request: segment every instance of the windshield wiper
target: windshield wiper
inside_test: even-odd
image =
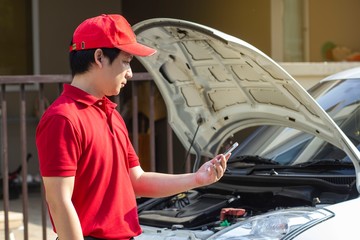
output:
[[[310,161],[293,165],[291,166],[296,167],[300,167],[304,168],[312,166],[320,167],[327,166],[327,167],[332,166],[353,166],[353,163],[351,162],[346,162],[339,159],[315,159],[317,160]]]
[[[232,173],[231,168],[232,170],[239,169],[246,169],[245,175],[250,175],[254,170],[265,169],[271,169],[280,167],[280,164],[272,159],[261,157],[257,155],[240,155],[242,156],[237,156],[231,159],[232,160],[228,162],[228,167],[226,173],[227,174],[231,175]]]
[[[280,163],[270,159],[264,158],[257,156],[248,156],[239,156],[232,159],[228,162],[228,166],[231,170],[240,169],[247,169],[244,173],[245,175],[249,175],[256,171],[263,171],[270,170],[269,175],[277,175],[277,171],[281,170],[292,169],[305,169],[307,168],[327,170],[334,169],[338,169],[341,167],[348,169],[349,168],[354,167],[352,162],[345,161],[337,159],[326,159],[314,160],[310,162],[306,162],[292,165],[281,165]],[[232,174],[230,169],[226,169],[228,174]]]
[[[279,163],[273,160],[268,158],[264,158],[256,155],[244,155],[240,156],[235,156],[237,157],[230,159],[232,160],[227,163],[231,164],[236,163],[241,163],[258,165],[279,165]]]

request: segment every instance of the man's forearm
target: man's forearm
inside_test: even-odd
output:
[[[193,188],[198,187],[195,180],[195,174],[193,173],[172,175],[173,174],[165,174],[153,172],[145,172],[137,182],[137,186],[134,186],[134,189],[136,189],[136,195],[144,197],[163,197],[168,196],[182,192]]]
[[[220,154],[203,164],[195,173],[177,174],[165,174],[153,172],[144,172],[140,166],[132,168],[130,173],[133,186],[136,195],[140,197],[163,197],[172,195],[202,186],[208,185],[217,182],[223,175],[226,168],[226,162],[230,155],[230,154],[225,155]]]

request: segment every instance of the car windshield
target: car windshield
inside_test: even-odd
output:
[[[268,125],[270,126],[262,126],[258,128],[247,138],[240,145],[237,150],[233,153],[229,163],[236,161],[245,156],[257,156],[263,160],[262,164],[266,163],[263,159],[267,160],[273,164],[275,162],[280,165],[292,165],[308,163],[312,161],[330,161],[339,160],[343,162],[351,162],[350,160],[342,150],[323,140],[312,135],[295,129]],[[360,95],[357,90],[360,89],[360,79],[346,79],[348,80],[325,81],[311,88],[309,92],[333,119],[354,144],[359,148],[360,138]],[[242,135],[240,132],[234,135],[234,139]]]

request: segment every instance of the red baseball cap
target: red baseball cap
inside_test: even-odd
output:
[[[99,16],[87,19],[78,26],[74,32],[72,41],[73,43],[70,47],[70,51],[77,50],[82,50],[100,48],[117,48],[130,54],[137,56],[149,56],[154,54],[156,50],[137,42],[136,37],[130,25],[123,16],[116,14],[103,14]]]

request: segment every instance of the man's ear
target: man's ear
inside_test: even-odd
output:
[[[94,55],[94,59],[96,64],[100,66],[101,64],[102,66],[102,61],[104,54],[103,56],[103,51],[100,49],[96,49]]]

